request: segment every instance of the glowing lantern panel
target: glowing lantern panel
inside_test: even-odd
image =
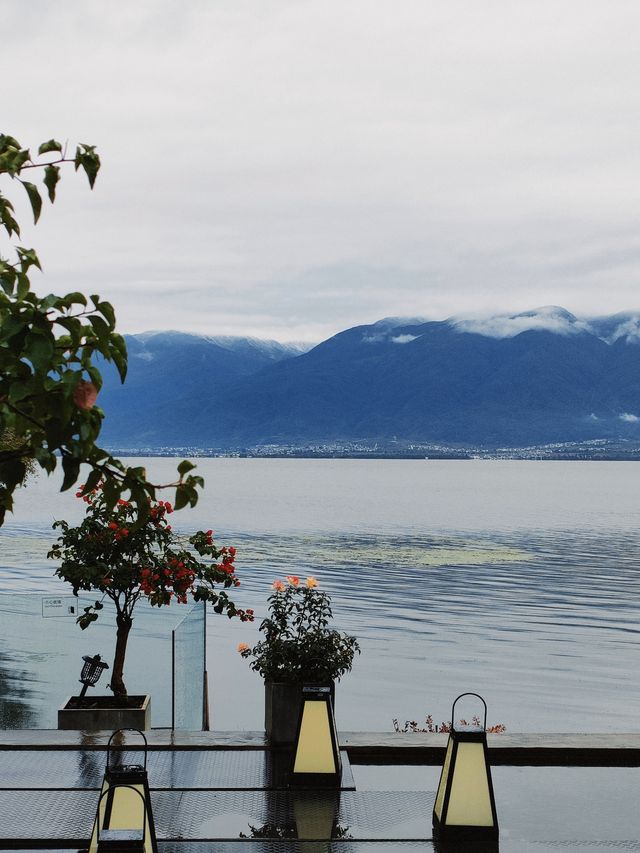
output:
[[[341,766],[333,709],[329,687],[304,686],[303,690],[302,705],[294,751],[293,767],[291,777],[291,784],[315,784],[340,786]]]
[[[157,847],[146,767],[146,739],[142,732],[137,732],[144,738],[144,766],[136,764],[115,766],[111,764],[111,743],[116,734],[124,730],[117,730],[109,740],[107,751],[107,765],[92,834],[89,844],[89,853],[107,853],[111,851],[140,851],[140,853],[157,853]]]

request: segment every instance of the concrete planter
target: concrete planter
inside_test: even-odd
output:
[[[271,744],[275,746],[281,746],[290,745],[294,742],[301,708],[302,688],[302,683],[273,682],[265,681],[265,733]],[[335,683],[331,681],[331,695],[332,703],[335,710]]]
[[[114,696],[86,696],[81,701],[79,697],[69,697],[65,703],[58,711],[58,730],[100,731],[114,731],[121,728],[134,728],[140,730],[147,730],[151,728],[150,695],[126,696],[126,704],[122,703],[118,706],[118,702]]]

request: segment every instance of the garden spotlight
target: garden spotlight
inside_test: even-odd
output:
[[[89,686],[95,686],[104,670],[109,668],[107,663],[101,660],[100,654],[96,654],[95,656],[91,657],[87,655],[83,656],[84,663],[79,680],[83,685],[80,695],[80,697],[84,697]]]

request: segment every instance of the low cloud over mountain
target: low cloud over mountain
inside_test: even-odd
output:
[[[591,331],[589,324],[586,320],[579,320],[569,312],[557,306],[548,306],[526,312],[509,315],[497,315],[487,318],[477,318],[455,319],[451,321],[456,329],[461,332],[474,333],[495,338],[510,338],[527,331],[545,331],[565,335]]]

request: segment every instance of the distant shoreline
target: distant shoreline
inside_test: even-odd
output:
[[[180,448],[110,448],[109,452],[117,456],[137,458],[169,458],[272,459],[288,459],[359,460],[456,461],[560,461],[583,462],[640,462],[640,451],[635,450],[627,452],[591,452],[585,451],[567,452],[544,450],[527,452],[518,450],[488,451],[458,451],[426,453],[367,451],[357,452],[294,450],[245,451],[217,450],[184,447]]]

